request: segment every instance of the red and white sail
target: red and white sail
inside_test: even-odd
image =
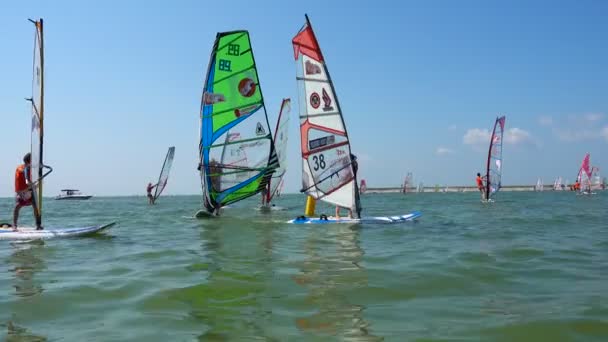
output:
[[[582,162],[577,176],[577,180],[580,185],[580,191],[582,192],[590,190],[591,186],[591,175],[590,158],[590,154],[587,152]]]
[[[303,174],[303,187],[302,191],[315,198],[337,206],[351,209],[354,215],[360,216],[360,208],[356,176],[356,167],[353,161],[347,132],[343,117],[329,73],[322,53],[307,16],[306,23],[292,41],[297,68],[297,80],[299,91],[301,145]]]

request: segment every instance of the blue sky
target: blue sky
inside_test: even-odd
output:
[[[156,180],[168,146],[176,145],[176,154],[167,194],[200,194],[197,164],[200,98],[208,59],[216,32],[238,29],[249,29],[272,128],[283,97],[297,98],[291,39],[304,22],[304,13],[308,13],[321,45],[342,106],[354,153],[360,157],[360,175],[371,186],[399,186],[408,170],[426,184],[471,184],[485,162],[486,136],[497,114],[506,115],[507,142],[504,148],[504,184],[534,184],[539,176],[550,184],[558,175],[573,180],[584,153],[590,151],[592,163],[608,172],[608,67],[607,23],[608,1],[557,2],[553,1],[366,1],[235,1],[219,4],[196,1],[13,1],[0,3],[0,126],[4,132],[0,156],[0,196],[12,196],[14,169],[29,148],[29,105],[22,99],[31,95],[33,27],[26,19],[44,17],[46,58],[45,161],[56,169],[46,182],[45,195],[54,196],[62,187],[75,187],[96,195],[121,195],[142,194],[148,181]],[[296,111],[292,112],[286,191],[295,192],[300,188],[299,131]]]

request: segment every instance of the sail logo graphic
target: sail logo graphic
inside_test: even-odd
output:
[[[315,92],[313,92],[310,96],[310,104],[314,109],[318,109],[320,105],[321,101],[319,94]]]
[[[240,94],[245,97],[250,97],[255,93],[256,89],[256,85],[253,79],[247,77],[241,80],[238,85],[238,89]]]
[[[220,71],[232,72],[231,66],[231,62],[230,60],[220,59],[219,62],[219,67],[218,67]]]
[[[36,70],[36,74],[37,84],[39,85],[41,84],[40,80],[40,76],[41,72],[40,71],[40,67],[37,67]]]
[[[311,63],[308,59],[305,63],[305,73],[308,75],[312,75],[319,74],[321,73],[321,69],[318,65]]]
[[[259,121],[256,126],[256,135],[259,136],[264,136],[266,134],[264,129],[261,123]]]
[[[322,93],[322,97],[324,104],[323,111],[330,111],[334,109],[332,105],[331,107],[332,102],[331,98],[324,88],[323,87]]]
[[[260,106],[256,104],[257,105],[253,105],[245,107],[238,109],[238,108],[234,110],[235,117],[240,118],[241,116],[248,115],[252,113],[260,107]]]
[[[220,102],[224,102],[225,98],[223,94],[215,93],[209,93],[205,92],[203,95],[203,103],[206,105],[211,105]]]
[[[229,44],[227,54],[233,56],[239,56],[240,52],[240,45],[236,44]]]

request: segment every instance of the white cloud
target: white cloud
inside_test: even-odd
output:
[[[531,142],[532,140],[530,133],[522,129],[518,128],[511,128],[507,130],[506,129],[504,136],[504,141],[505,143],[514,145],[519,144]]]
[[[608,143],[608,126],[605,126],[601,131],[601,135]]]
[[[555,136],[560,140],[566,142],[576,142],[590,140],[594,140],[603,138],[607,140],[606,135],[607,134],[602,127],[602,122],[606,116],[602,113],[586,113],[584,114],[574,114],[568,115],[566,119],[554,122],[550,125],[554,136]]]
[[[585,120],[591,123],[593,123],[599,121],[603,119],[604,115],[600,113],[589,113],[584,115]]]
[[[436,151],[436,155],[441,156],[447,155],[453,153],[453,150],[450,149],[445,147],[439,146],[441,147],[437,147]]]
[[[554,128],[554,134],[561,140],[567,142],[576,142],[580,141],[597,139],[601,136],[601,132],[587,128],[582,128],[578,129],[579,130],[568,128]]]
[[[490,143],[491,133],[489,130],[485,129],[471,128],[473,129],[468,129],[463,138],[464,144],[470,145],[477,148],[486,146]],[[504,133],[504,143],[507,144],[514,145],[530,143],[534,143],[534,139],[528,131],[518,128],[509,128]]]
[[[448,126],[448,130],[453,131],[457,129],[459,127],[455,124],[451,124],[453,125]]]
[[[490,130],[485,129],[471,128],[473,129],[468,129],[463,138],[463,143],[469,145],[475,146],[484,145],[488,144],[491,136]]]
[[[540,116],[538,120],[539,124],[543,126],[551,126],[553,123],[553,118],[549,116]]]

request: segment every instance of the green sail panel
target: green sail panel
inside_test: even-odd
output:
[[[212,50],[201,102],[201,136],[199,148],[201,163],[200,167],[205,206],[208,211],[215,212],[221,207],[241,200],[256,194],[266,187],[274,171],[279,165],[267,116],[248,31],[218,33]]]

